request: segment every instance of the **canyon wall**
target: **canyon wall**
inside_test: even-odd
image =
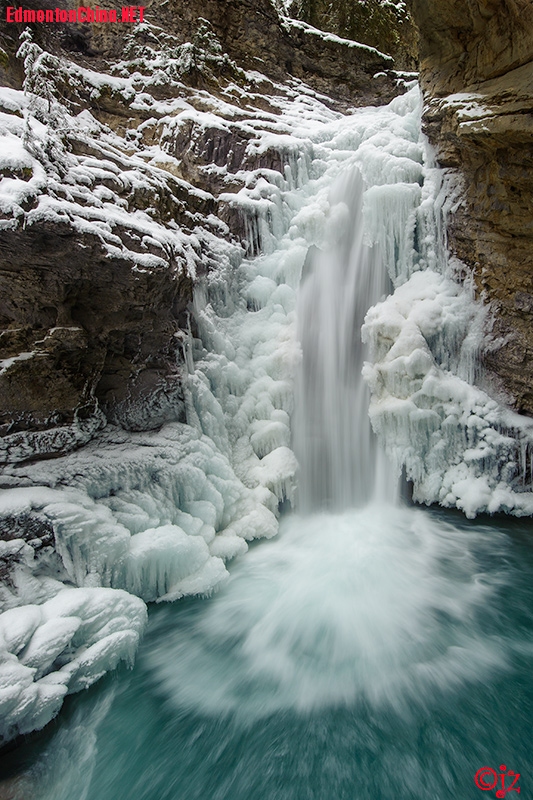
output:
[[[335,4],[327,0],[291,0],[284,4],[291,15],[303,20],[318,28],[367,44],[393,56],[398,67],[409,70],[416,70],[418,62],[418,34],[409,9],[404,0],[366,0],[362,2],[355,0],[336,0]],[[277,0],[281,6],[283,0]]]
[[[148,429],[182,417],[183,336],[195,327],[190,312],[194,282],[207,273],[221,238],[232,244],[233,266],[249,248],[242,214],[227,198],[243,188],[243,170],[263,168],[283,172],[286,166],[278,152],[251,153],[252,129],[245,121],[250,116],[265,128],[273,127],[282,102],[301,93],[321,93],[326,104],[338,111],[371,103],[384,104],[406,88],[391,57],[280,15],[271,0],[211,0],[161,3],[146,0],[143,24],[0,24],[0,82],[5,87],[0,102],[6,156],[0,167],[0,464],[63,452],[83,444],[109,420],[132,430]],[[24,8],[54,8],[59,4],[30,0]],[[21,32],[28,27],[32,34],[17,58]],[[222,125],[208,115],[215,109],[227,117]],[[105,8],[116,8],[120,19],[122,5],[111,1]]]
[[[440,164],[461,176],[461,182],[457,189],[457,203],[447,218],[449,247],[472,271],[478,293],[493,309],[493,327],[483,357],[487,377],[504,399],[520,412],[533,415],[533,185],[531,177],[533,166],[533,6],[529,0],[438,0],[430,4],[423,0],[413,0],[412,10],[420,31],[420,59],[421,79],[426,101],[424,125]]]

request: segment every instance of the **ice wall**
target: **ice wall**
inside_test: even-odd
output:
[[[398,469],[402,468],[413,485],[413,499],[418,502],[459,508],[470,518],[481,512],[503,511],[520,515],[533,514],[533,422],[511,411],[496,397],[491,395],[483,374],[482,353],[485,346],[498,346],[490,338],[490,309],[478,301],[462,264],[448,255],[443,233],[446,211],[458,189],[442,184],[442,173],[432,168],[428,158],[420,204],[415,213],[413,245],[416,255],[411,265],[399,259],[395,271],[391,273],[396,289],[389,297],[368,311],[361,333],[371,352],[363,373],[371,391],[370,416],[373,427]]]
[[[11,575],[0,596],[8,638],[16,639],[32,609],[56,600],[67,587],[90,607],[89,596],[107,598],[112,618],[112,597],[130,596],[138,615],[143,603],[211,592],[227,577],[226,561],[246,551],[248,540],[277,533],[278,506],[294,499],[298,465],[292,450],[290,424],[293,402],[293,376],[301,355],[295,332],[296,292],[310,246],[326,250],[349,222],[349,209],[330,189],[341,174],[355,170],[362,173],[366,185],[391,186],[390,210],[400,208],[403,215],[387,217],[383,230],[379,222],[380,192],[367,189],[362,208],[380,233],[379,247],[390,255],[412,240],[413,218],[421,190],[423,150],[418,142],[418,101],[416,93],[389,107],[343,116],[328,109],[303,86],[300,92],[279,103],[279,113],[246,119],[221,101],[219,117],[189,108],[167,119],[170,131],[182,114],[199,126],[224,125],[224,116],[237,115],[248,137],[246,159],[258,164],[266,154],[279,153],[280,170],[254,168],[245,176],[242,189],[223,200],[242,219],[247,238],[242,247],[209,236],[209,269],[197,279],[189,328],[179,337],[187,372],[182,376],[187,422],[165,425],[159,432],[130,434],[109,426],[82,449],[66,457],[4,468],[0,518],[6,537],[4,561]],[[27,640],[20,651],[1,645],[2,660],[27,670],[19,681],[21,697],[30,697],[42,677],[60,687],[41,716],[39,703],[24,716],[16,708],[1,734],[4,738],[43,724],[56,712],[64,693],[81,685],[64,677],[78,662],[78,649],[94,646],[73,620],[58,624],[57,647],[39,657],[33,674],[23,662],[27,646],[39,651],[40,645]],[[122,614],[124,641],[100,660],[101,671],[130,656],[139,629],[132,612]],[[200,252],[207,236],[200,226],[184,243],[191,252]],[[106,642],[106,622],[91,634]],[[87,684],[100,673],[87,664]],[[37,532],[49,531],[50,541],[45,543]],[[42,620],[31,633],[37,637]]]
[[[368,312],[363,333],[371,354],[364,370],[371,394],[371,423],[399,468],[404,463],[420,501],[457,505],[469,514],[502,508],[525,514],[529,510],[530,447],[527,428],[475,386],[475,358],[484,318],[467,290],[453,281],[440,231],[439,208],[445,197],[420,130],[420,102],[417,88],[387,106],[343,116],[330,110],[303,86],[291,99],[277,100],[279,113],[248,119],[221,100],[218,114],[182,111],[199,126],[224,125],[224,115],[238,117],[247,134],[247,155],[252,161],[274,151],[280,155],[281,170],[253,168],[244,176],[243,187],[223,200],[242,220],[246,238],[241,246],[209,236],[209,269],[198,275],[188,330],[178,335],[186,370],[182,376],[187,422],[164,425],[160,431],[134,434],[109,426],[82,449],[62,458],[7,467],[3,470],[0,521],[3,530],[2,565],[9,577],[1,589],[0,688],[7,703],[0,736],[4,738],[44,725],[58,709],[65,693],[86,686],[121,659],[130,660],[143,624],[146,603],[212,592],[227,578],[227,561],[245,552],[249,540],[276,535],[280,505],[294,500],[299,466],[292,449],[291,425],[296,367],[303,356],[296,335],[296,304],[300,276],[314,258],[337,247],[353,222],[348,204],[332,188],[343,174],[361,174],[361,248],[372,248],[385,265],[396,291],[386,299],[387,285],[377,286],[384,298]],[[201,219],[197,230],[186,237],[189,252],[202,252]],[[305,322],[312,340],[313,312]],[[44,543],[38,531],[49,530],[51,540]],[[173,115],[166,121],[170,130],[177,122]]]

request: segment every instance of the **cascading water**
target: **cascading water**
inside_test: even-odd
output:
[[[531,662],[531,551],[512,528],[464,521],[459,515],[402,507],[395,502],[395,469],[384,463],[369,428],[367,391],[360,377],[365,355],[359,333],[367,309],[389,291],[389,279],[435,262],[433,199],[420,131],[418,99],[413,92],[387,108],[363,111],[346,120],[321,119],[313,135],[314,160],[305,187],[290,187],[284,201],[291,210],[278,243],[267,256],[243,264],[245,302],[252,310],[213,325],[207,300],[201,309],[204,339],[211,345],[202,370],[196,354],[195,410],[203,433],[241,456],[243,479],[261,474],[280,498],[292,479],[271,456],[287,454],[286,364],[296,361],[291,327],[298,273],[308,252],[297,305],[297,325],[301,354],[293,419],[293,441],[300,465],[299,509],[282,520],[279,536],[254,547],[232,565],[228,583],[213,597],[155,609],[132,677],[105,683],[74,699],[58,733],[50,733],[18,784],[25,800],[315,800],[447,800],[451,797],[477,797],[473,776],[485,764],[523,770],[530,756],[531,734],[522,710],[533,702],[530,682],[523,681]],[[61,766],[66,752],[94,766],[92,780],[83,787]],[[405,389],[410,391],[420,365],[402,341],[394,354],[405,361]],[[219,462],[209,461],[209,474],[222,491]],[[104,719],[90,712],[97,694],[103,698]],[[416,223],[426,253],[414,252]],[[245,436],[253,408],[251,445]]]
[[[356,166],[341,175],[331,192],[330,202],[335,223],[328,247],[324,251],[310,250],[305,266],[297,303],[297,336],[302,348],[302,360],[296,381],[294,423],[294,448],[299,464],[298,507],[304,513],[327,508],[337,511],[365,504],[377,493],[379,497],[391,497],[389,489],[394,485],[394,470],[385,459],[378,459],[376,442],[368,416],[369,390],[361,378],[365,352],[360,333],[367,310],[386,295],[390,288],[390,279],[376,249],[364,244],[363,197],[363,178]],[[338,220],[344,216],[344,225],[339,226]]]
[[[398,104],[400,113],[378,123],[372,113],[360,123],[359,140],[351,157],[332,158],[332,178],[320,202],[329,209],[318,246],[308,247],[296,302],[296,330],[301,352],[292,418],[293,444],[299,464],[297,512],[282,519],[279,538],[247,554],[246,561],[236,566],[225,589],[178,641],[154,652],[149,659],[176,707],[237,716],[244,723],[287,708],[303,711],[362,702],[378,708],[406,709],[408,701],[427,703],[429,696],[451,685],[485,675],[504,664],[497,647],[485,640],[475,618],[492,590],[492,583],[471,578],[476,559],[463,542],[463,532],[419,510],[401,507],[397,497],[398,473],[379,448],[368,419],[369,393],[362,374],[366,352],[360,336],[366,312],[391,290],[391,275],[406,277],[424,255],[415,252],[412,239],[422,193],[419,183],[432,174],[419,165],[424,155],[415,108]],[[371,150],[368,141],[375,137],[378,146]],[[433,248],[437,225],[433,216]]]

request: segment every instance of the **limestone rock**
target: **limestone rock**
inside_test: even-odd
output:
[[[420,64],[423,87],[432,95],[443,95],[463,91],[466,87],[502,76],[531,61],[532,48],[533,8],[529,0],[437,0],[430,4],[423,0],[411,0],[415,19],[420,31]]]
[[[528,0],[440,0],[430,6],[423,0],[414,0],[414,12],[421,34],[421,76],[426,97],[425,128],[436,149],[439,162],[462,176],[460,201],[448,220],[449,248],[472,269],[479,293],[494,308],[494,324],[484,356],[489,378],[518,411],[533,414],[533,244],[533,186],[531,182],[533,163],[533,7]]]
[[[256,252],[261,242],[246,243],[243,216],[230,200],[242,187],[246,170],[283,172],[287,164],[274,147],[255,154],[249,146],[254,131],[247,122],[250,116],[272,131],[282,102],[298,93],[304,80],[307,92],[320,91],[334,110],[390,100],[405,89],[391,57],[281,16],[272,0],[168,0],[145,0],[145,24],[33,24],[33,42],[26,40],[26,53],[31,52],[25,75],[21,58],[15,56],[24,24],[0,22],[0,82],[16,89],[26,88],[26,104],[5,93],[1,110],[9,143],[15,134],[25,156],[1,164],[0,174],[7,198],[0,213],[0,463],[48,456],[83,445],[107,420],[131,430],[146,430],[183,416],[183,330],[195,335],[188,318],[195,280],[202,279],[219,256],[212,250],[215,238],[229,240],[235,253]],[[229,100],[227,119],[213,113]],[[110,0],[105,9],[116,8],[120,19],[122,3]],[[38,0],[28,0],[23,8],[41,9]],[[72,8],[65,0],[58,0],[58,8]],[[192,115],[179,116],[188,103]],[[144,159],[150,147],[158,156]]]

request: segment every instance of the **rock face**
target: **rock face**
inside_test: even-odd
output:
[[[350,52],[349,44],[327,37],[287,19],[281,21],[274,3],[269,0],[232,0],[226,3],[219,0],[185,3],[174,0],[162,11],[159,2],[153,0],[147,6],[147,19],[151,13],[158,24],[168,23],[169,30],[193,40],[197,32],[199,17],[208,20],[228,55],[246,69],[257,70],[276,80],[285,80],[292,77],[303,80],[318,90],[350,105],[366,105],[369,97],[378,102],[386,102],[394,96],[396,90],[390,80],[373,79],[375,74],[393,68],[393,60],[367,48]]]
[[[447,220],[450,249],[471,268],[479,294],[494,308],[494,326],[483,358],[489,377],[515,409],[533,415],[533,186],[531,182],[533,163],[533,7],[528,0],[441,0],[429,5],[423,0],[414,0],[413,11],[420,30],[421,78],[426,97],[425,127],[441,165],[458,171],[464,179],[459,194],[462,200]]]
[[[372,48],[326,35],[304,23],[280,15],[271,0],[212,0],[162,3],[146,0],[144,24],[36,24],[20,58],[15,56],[24,24],[0,22],[0,83],[27,94],[3,92],[0,107],[7,155],[0,165],[0,464],[63,452],[85,443],[108,420],[131,430],[145,430],[182,417],[183,336],[194,334],[194,317],[189,318],[195,280],[208,272],[216,238],[231,242],[234,264],[245,251],[257,252],[261,241],[246,241],[246,224],[231,198],[242,188],[242,169],[284,170],[287,165],[276,151],[250,152],[253,131],[246,118],[263,116],[263,127],[272,126],[278,103],[302,91],[326,93],[326,102],[336,110],[371,103],[386,103],[405,89],[391,58]],[[222,125],[208,116],[215,99],[232,104]],[[47,5],[31,0],[23,8],[40,9]],[[121,15],[119,1],[107,4]],[[181,114],[187,106],[199,113]]]
[[[172,349],[172,334],[184,324],[183,313],[191,297],[191,282],[170,265],[132,274],[134,260],[124,255],[111,259],[95,234],[80,235],[69,224],[46,221],[33,225],[23,237],[17,230],[0,232],[0,284],[1,288],[0,323],[4,329],[0,336],[0,357],[5,361],[0,377],[0,391],[3,406],[1,419],[7,434],[24,428],[45,429],[51,424],[70,423],[93,410],[96,400],[124,423],[128,423],[125,404],[128,398],[155,391],[161,378],[169,387],[172,371],[170,365],[178,360]],[[137,427],[132,417],[128,427]]]
[[[328,0],[293,0],[289,5],[290,14],[317,27],[354,40],[367,44],[393,56],[398,67],[410,70],[418,68],[418,41],[417,31],[406,3],[401,0],[366,0],[362,3],[357,0],[336,0],[335,4]]]

